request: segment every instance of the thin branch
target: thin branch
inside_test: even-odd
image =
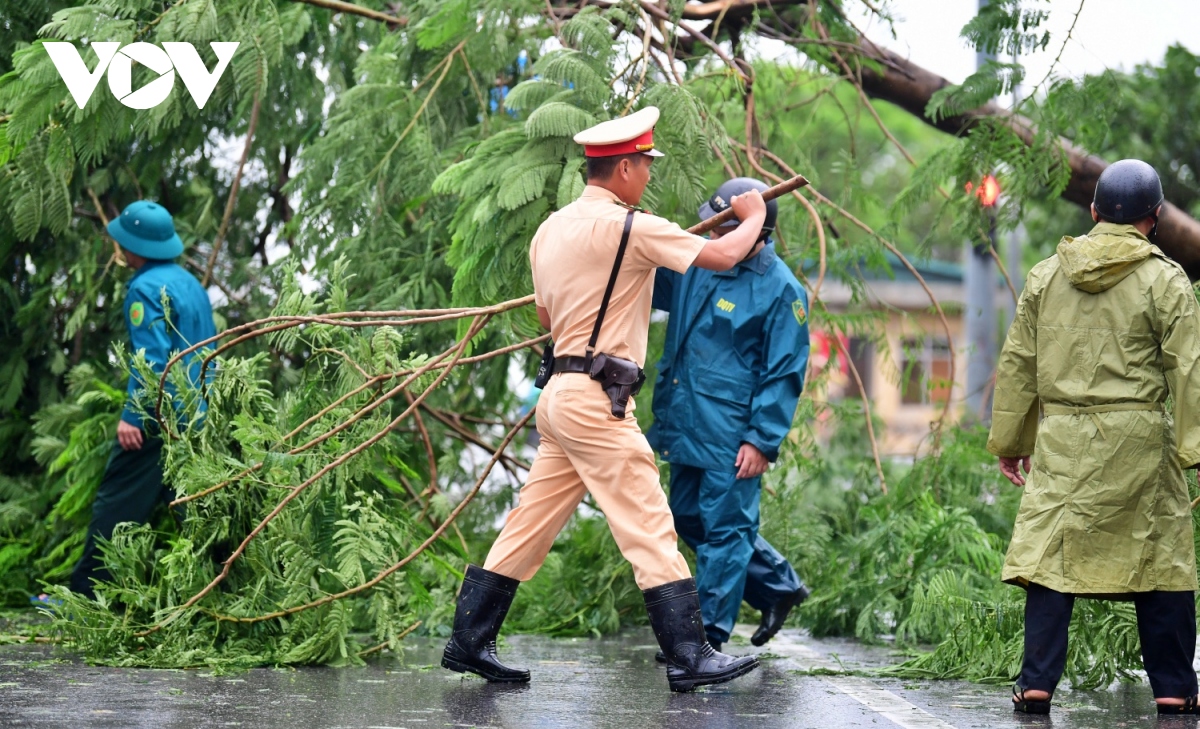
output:
[[[357,654],[359,658],[381,651],[390,645],[401,640],[410,634],[422,624],[422,620],[418,620],[391,639],[386,640],[379,644],[370,648],[361,651]]]
[[[105,214],[101,203],[98,197],[89,185],[86,190],[97,213],[104,228],[106,229],[110,221]],[[109,260],[106,264],[102,276],[107,273],[109,269],[114,263],[119,266],[125,266],[125,262],[120,250],[119,246],[115,239],[110,239],[112,243],[113,252]]]
[[[812,289],[812,296],[814,300],[818,299],[827,271],[827,244],[824,225],[816,208],[796,189],[792,194],[806,209],[814,223],[818,235],[819,255],[819,263],[818,278]],[[757,161],[750,147],[746,146],[744,150],[751,165],[761,174],[768,178],[777,182],[782,182],[782,178],[763,168]],[[759,151],[766,152],[760,148]]]
[[[804,206],[814,224],[818,236],[819,260],[818,277],[812,289],[812,296],[814,300],[819,298],[820,292],[827,273],[827,241],[823,222],[816,208],[800,192],[796,192],[792,195]]]
[[[744,83],[747,78],[739,66],[716,42],[689,26],[680,23],[677,27],[683,30],[689,35],[713,51],[729,68],[734,71]],[[665,11],[647,0],[640,0],[639,6],[652,15],[664,21],[670,21],[670,15]]]
[[[652,24],[648,16],[639,8],[645,29],[642,46],[641,63],[641,70],[638,81],[629,98],[624,108],[618,116],[624,117],[630,110],[643,89],[649,65],[648,56],[650,51],[652,35]]]
[[[463,62],[466,72],[474,93],[480,105],[480,112],[483,122],[485,131],[487,128],[489,111],[487,102],[475,78],[475,76],[467,58],[463,47],[460,43],[459,50],[459,56]],[[411,209],[408,212],[411,217]]]
[[[454,58],[466,43],[465,39],[453,49],[447,55],[440,64],[441,72],[433,86],[429,91],[411,120],[406,126],[400,135],[374,168],[366,176],[367,180],[373,177],[380,172],[400,144],[415,127],[417,123],[421,118],[445,78],[453,63]]]
[[[405,380],[391,390],[370,402],[326,432],[286,452],[290,456],[300,454],[327,440],[346,429],[389,401],[405,389],[418,378],[431,370],[456,348],[451,348],[409,375]],[[255,465],[245,469],[233,477],[214,486],[192,495],[180,498],[172,502],[173,507],[208,495],[259,471],[264,467],[265,461],[261,461]],[[298,430],[298,429],[284,437],[285,441]]]
[[[170,370],[187,356],[229,337],[249,332],[260,335],[278,330],[267,325],[279,322],[288,322],[290,327],[305,324],[327,324],[337,326],[353,326],[343,321],[359,319],[384,320],[371,325],[403,326],[461,318],[466,318],[482,314],[497,314],[519,308],[533,302],[533,294],[521,298],[486,307],[476,307],[418,310],[366,311],[331,312],[322,315],[304,316],[272,316],[238,325],[192,345],[176,353],[166,364],[159,380],[159,393],[156,405],[156,417],[161,421],[161,410],[166,382]],[[391,321],[392,318],[413,317],[409,320]]]
[[[855,381],[862,396],[864,415],[868,436],[871,444],[875,465],[883,494],[888,494],[888,489],[881,463],[880,451],[873,425],[869,394],[866,389],[856,366],[847,348],[842,342],[839,334],[842,330],[833,326],[834,332],[832,338],[841,352]]]
[[[1026,95],[1022,102],[1032,99],[1043,86],[1048,83],[1051,76],[1055,69],[1059,64],[1067,46],[1071,39],[1078,20],[1087,0],[1080,0],[1079,4],[1070,27],[1057,55],[1043,78],[1034,88],[1030,94]],[[1012,110],[1018,112],[1020,104]]]
[[[408,19],[394,16],[339,0],[291,0],[295,2],[299,2],[341,13],[352,14],[386,23],[392,26],[403,27],[408,25]]]
[[[260,65],[258,72],[258,84],[255,94],[245,142],[239,164],[232,183],[222,220],[205,268],[204,274],[201,280],[201,286],[207,287],[217,260],[218,255],[226,237],[231,220],[244,170],[249,157],[260,114],[262,87],[262,69]]]
[[[834,208],[839,214],[873,237],[898,258],[908,271],[917,281],[931,301],[942,324],[949,345],[949,369],[952,374],[956,372],[956,358],[953,343],[953,336],[945,313],[940,303],[921,274],[902,252],[893,244],[839,205],[817,191],[813,190],[819,201]],[[947,398],[945,404],[937,422],[939,431],[946,420],[953,400],[952,396]]]
[[[455,422],[454,418],[441,411],[424,404],[421,408],[428,412],[458,435],[461,439],[488,451],[494,451],[495,449],[470,430]],[[522,470],[530,471],[531,465],[515,457],[506,456],[505,460],[510,462]],[[506,428],[511,428],[511,425],[505,425]]]
[[[562,22],[557,16],[555,10],[551,4],[550,0],[545,0],[545,3],[548,17],[553,27],[555,38],[564,45],[566,45],[563,41],[561,34]]]
[[[342,396],[284,436],[282,440],[287,441],[353,396],[385,381],[402,377],[409,377],[401,387],[406,388],[414,379],[426,373],[445,368],[450,366],[442,362],[444,355],[440,355],[417,371],[407,370],[378,376]],[[261,462],[254,466],[248,467],[234,476],[213,486],[196,493],[181,497],[171,502],[170,506],[175,507],[202,498],[227,487],[258,471],[264,466]],[[546,334],[534,339],[525,341],[483,354],[464,358],[458,361],[457,366],[473,364],[517,351],[521,349],[534,347],[539,343],[548,341],[550,335]],[[294,455],[309,449],[317,443],[310,441],[289,451],[289,455]]]
[[[243,623],[255,623],[290,615],[326,604],[371,589],[392,574],[401,569],[411,562],[437,540],[478,493],[503,452],[534,414],[534,409],[525,414],[506,435],[470,491],[464,497],[447,518],[427,539],[405,557],[379,573],[369,581],[335,594],[328,595],[308,603],[283,610],[252,617],[240,617],[217,615],[218,620]]]
[[[430,494],[438,492],[437,463],[434,451],[432,439],[422,417],[419,409],[413,411],[413,417],[416,423],[426,452],[429,475],[429,485],[425,491]],[[411,407],[413,403],[413,396],[405,389],[404,396]]]
[[[147,630],[137,633],[135,637],[144,637],[160,630],[196,604],[227,578],[235,561],[243,554],[251,541],[261,533],[272,520],[279,515],[288,504],[311,486],[333,470],[377,443],[408,417],[425,398],[445,380],[453,368],[446,368],[422,393],[413,404],[377,433],[324,466],[289,493],[277,505],[243,540],[224,563],[224,568],[213,580],[167,617]],[[470,329],[459,343],[455,355],[455,360],[460,358],[468,343],[486,323],[489,317],[476,317]],[[445,524],[434,533],[438,537],[444,529]]]

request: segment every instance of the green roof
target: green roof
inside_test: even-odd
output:
[[[957,263],[908,257],[909,261],[927,283],[943,283],[962,284],[964,280],[963,266]],[[885,258],[889,270],[883,270],[878,267],[868,267],[864,258],[857,266],[865,280],[874,281],[888,280],[900,282],[916,282],[916,279],[899,258],[890,252],[886,252]],[[804,262],[803,267],[806,274],[815,273],[818,267],[818,261],[809,259]]]

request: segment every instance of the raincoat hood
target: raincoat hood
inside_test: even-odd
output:
[[[1153,254],[1154,248],[1146,237],[1131,225],[1100,222],[1087,235],[1079,237],[1065,236],[1057,247],[1057,258],[1063,271],[1073,286],[1088,293],[1098,293],[1108,290],[1137,270]]]

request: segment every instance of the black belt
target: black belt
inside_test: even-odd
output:
[[[582,356],[567,356],[565,357],[556,357],[554,362],[553,373],[589,373],[587,358]]]

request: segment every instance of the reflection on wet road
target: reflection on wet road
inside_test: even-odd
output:
[[[1059,691],[1051,717],[1015,717],[1007,705],[1007,689],[956,682],[905,681],[843,676],[815,676],[796,673],[816,667],[869,667],[892,661],[886,649],[866,648],[847,641],[815,640],[787,630],[767,647],[761,669],[740,680],[690,694],[670,694],[663,669],[653,662],[654,647],[648,629],[599,640],[557,640],[531,636],[512,636],[501,649],[506,661],[532,669],[533,683],[523,686],[492,685],[438,668],[442,641],[411,638],[402,657],[383,657],[364,668],[259,669],[235,675],[216,676],[206,671],[163,671],[86,666],[67,654],[38,646],[0,647],[0,727],[146,727],[179,728],[237,726],[273,729],[488,727],[566,727],[570,729],[647,729],[900,727],[926,729],[1043,726],[1067,728],[1145,726],[1156,722],[1148,685],[1119,685],[1108,691],[1082,692]],[[1196,721],[1170,720],[1161,726],[1196,728]],[[760,650],[731,646],[733,653]]]

